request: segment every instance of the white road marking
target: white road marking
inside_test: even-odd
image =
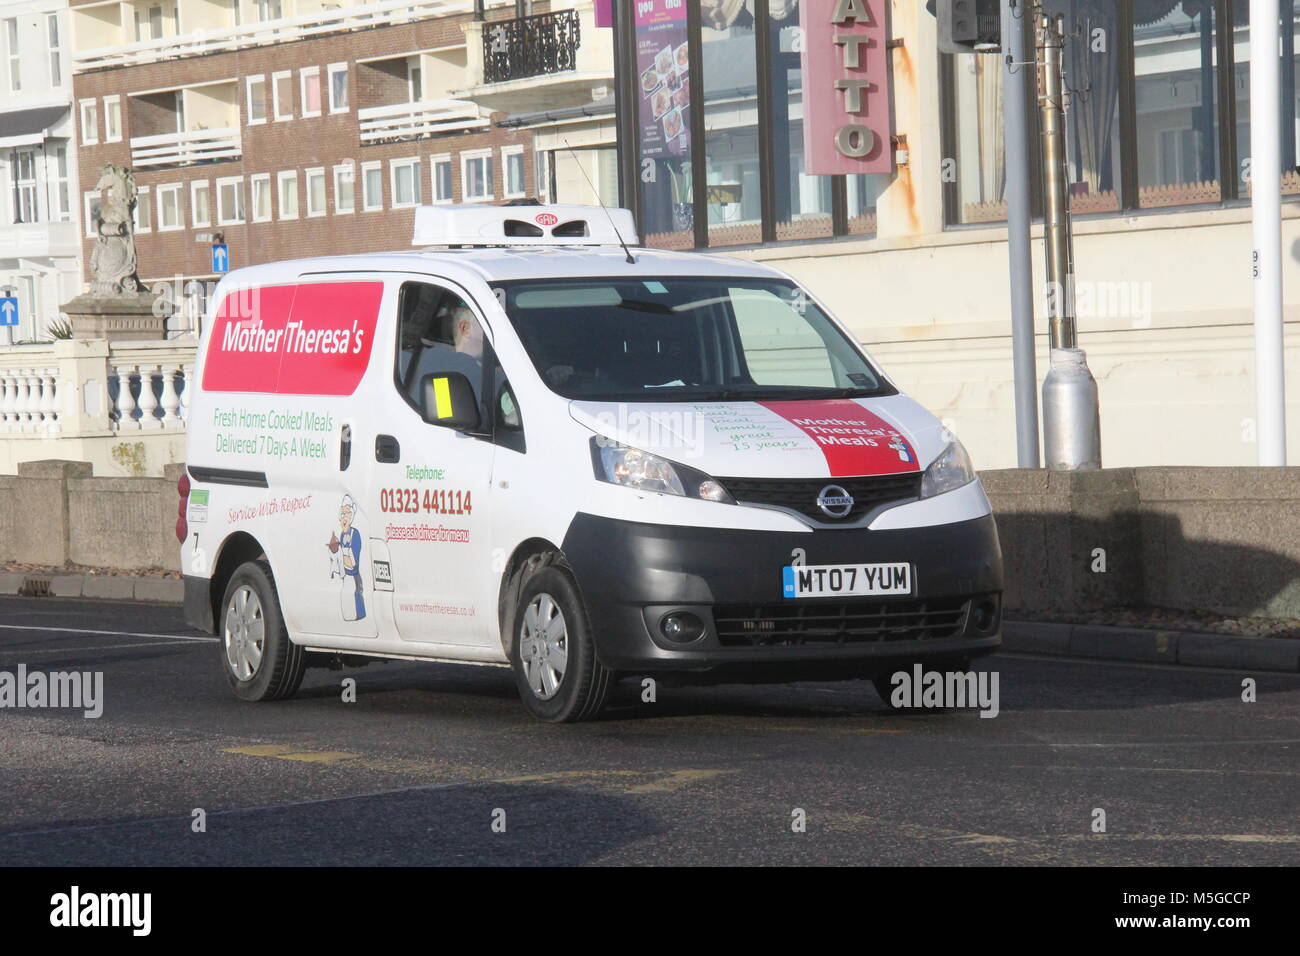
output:
[[[85,634],[103,636],[119,636],[139,638],[159,638],[169,640],[203,642],[218,642],[220,638],[204,636],[188,636],[151,633],[97,630],[60,627],[49,627],[26,625],[5,625],[0,625],[0,629],[7,630],[51,632],[73,634]]]
[[[24,649],[23,656],[28,657],[45,654],[66,654],[92,651],[124,649],[154,646],[179,646],[169,640],[95,646],[88,647],[82,646],[62,646],[54,648]],[[218,642],[217,638],[210,638],[214,642]]]

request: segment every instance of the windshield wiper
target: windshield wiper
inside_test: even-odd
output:
[[[660,303],[626,299],[622,299],[619,304],[621,308],[661,315],[672,315],[673,311],[671,307]]]

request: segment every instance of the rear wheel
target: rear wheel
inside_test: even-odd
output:
[[[614,674],[597,660],[594,641],[576,582],[566,566],[553,563],[544,565],[531,573],[522,586],[516,613],[512,658],[518,689],[525,707],[536,717],[551,722],[572,722],[590,719],[598,714],[608,699],[614,680]]]
[[[257,701],[289,698],[296,693],[305,672],[305,651],[291,642],[284,625],[275,584],[269,565],[262,561],[244,563],[233,574],[227,587],[222,606],[221,628],[223,670],[235,694],[243,700]]]

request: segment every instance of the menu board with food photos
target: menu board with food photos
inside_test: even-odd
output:
[[[634,0],[639,95],[640,151],[642,157],[686,156],[689,152],[689,84],[688,27],[685,0]]]

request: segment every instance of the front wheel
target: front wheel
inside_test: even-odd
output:
[[[614,674],[600,663],[576,582],[567,568],[559,564],[549,564],[534,571],[523,584],[516,613],[512,658],[518,689],[525,707],[536,717],[551,722],[573,722],[591,719],[604,707],[614,682]]]
[[[278,594],[270,568],[263,560],[243,564],[233,574],[227,587],[222,606],[221,629],[223,669],[235,695],[249,702],[290,698],[296,693],[305,672],[305,653],[301,647],[292,643],[285,628],[278,599]]]

